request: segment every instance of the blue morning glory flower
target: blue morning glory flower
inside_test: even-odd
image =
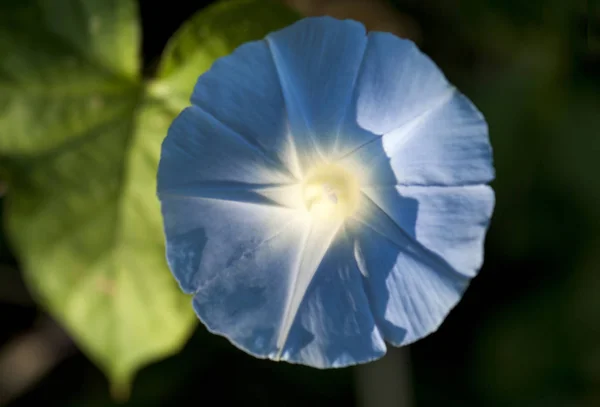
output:
[[[158,176],[158,190],[164,221],[168,263],[182,290],[193,295],[193,308],[206,327],[254,356],[305,364],[319,368],[338,367],[375,360],[386,352],[386,342],[396,346],[409,344],[436,330],[458,301],[483,262],[483,242],[494,205],[494,192],[487,184],[495,177],[485,118],[468,99],[452,86],[432,61],[411,42],[387,33],[367,32],[361,23],[321,17],[304,19],[261,40],[244,44],[230,55],[220,59],[198,80],[189,105],[174,121],[163,144]]]

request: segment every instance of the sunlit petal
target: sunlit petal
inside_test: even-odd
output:
[[[295,144],[288,126],[288,118],[278,75],[267,42],[263,40],[242,45],[231,54],[216,61],[208,72],[199,77],[190,101],[229,129],[239,135],[270,158],[278,163],[296,176],[299,176]]]
[[[321,154],[327,156],[334,150],[339,137],[340,125],[349,106],[352,93],[366,44],[367,39],[364,26],[357,22],[348,20],[340,21],[326,16],[302,20],[283,30],[271,34],[267,37],[279,75],[293,134],[305,146],[304,151],[314,148]]]
[[[385,339],[395,345],[411,343],[436,330],[447,315],[460,299],[470,279],[453,269],[447,261],[412,238],[401,227],[373,202],[369,198],[365,198],[365,206],[352,225],[359,248],[357,261],[365,268],[364,273],[368,276],[364,282],[368,296],[377,324]]]
[[[495,176],[492,160],[492,151],[489,142],[487,125],[481,114],[465,96],[454,90],[434,108],[381,137],[375,138],[343,159],[352,163],[360,163],[365,170],[365,184],[370,186],[391,185],[463,185],[484,184],[490,182]]]
[[[282,356],[284,360],[322,368],[329,367],[340,367],[374,360],[385,354],[386,349],[382,335],[375,322],[363,282],[363,278],[353,257],[353,243],[345,233],[341,233],[328,250],[313,278],[299,309],[285,346]]]

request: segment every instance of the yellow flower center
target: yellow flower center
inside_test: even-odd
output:
[[[360,187],[357,178],[344,168],[336,164],[327,163],[318,166],[309,171],[303,183],[302,195],[305,206],[308,211],[315,216],[324,217],[331,220],[338,219],[342,219],[353,214],[358,206],[360,191]]]

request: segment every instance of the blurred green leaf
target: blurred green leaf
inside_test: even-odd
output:
[[[106,372],[117,395],[126,395],[133,376],[141,366],[179,350],[196,324],[189,299],[180,292],[166,265],[159,204],[155,196],[155,177],[162,141],[173,118],[186,105],[198,75],[210,67],[212,62],[246,41],[262,38],[269,32],[292,22],[298,17],[282,6],[260,0],[222,2],[199,13],[176,34],[169,44],[156,81],[142,83],[137,53],[139,46],[137,13],[134,0],[7,1],[0,6],[0,154],[8,170],[9,190],[5,215],[9,236],[26,273],[26,280],[39,299],[69,330],[81,348]]]
[[[79,139],[97,127],[128,115],[137,77],[139,37],[135,2],[130,0],[91,1],[75,0],[4,0],[0,6],[0,153],[28,154],[59,147],[62,143]]]

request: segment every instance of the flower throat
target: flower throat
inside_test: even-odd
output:
[[[356,210],[358,206],[360,191],[359,183],[356,178],[346,169],[338,165],[330,163],[326,163],[318,166],[309,171],[303,183],[302,195],[306,210],[315,216],[329,218],[345,218],[353,214]]]

